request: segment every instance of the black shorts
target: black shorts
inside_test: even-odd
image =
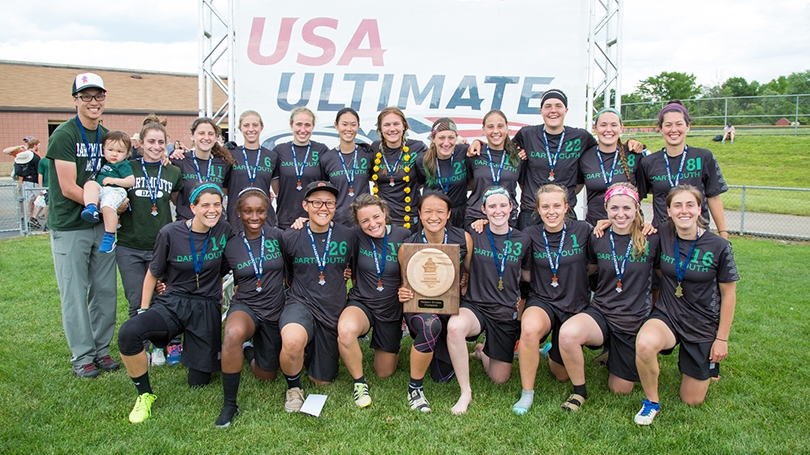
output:
[[[472,303],[462,300],[460,304],[460,308],[467,308],[475,315],[481,327],[482,331],[486,330],[487,335],[484,345],[484,353],[490,358],[512,364],[514,357],[514,351],[520,328],[518,320],[498,321],[488,318]]]
[[[353,306],[362,310],[369,322],[370,326],[373,330],[370,345],[372,349],[398,354],[402,337],[402,325],[401,321],[393,322],[387,322],[379,321],[365,305],[355,300],[349,300],[346,307]]]
[[[466,205],[462,205],[457,207],[452,207],[451,212],[450,218],[447,224],[450,226],[457,227],[463,229],[465,228],[465,223]]]
[[[179,334],[184,333],[183,349],[180,362],[188,368],[210,373],[221,369],[219,357],[221,346],[221,305],[219,300],[175,292],[156,296],[149,311],[159,313],[165,321],[169,330],[166,340],[151,340],[157,347],[164,347]]]
[[[560,328],[570,317],[574,316],[574,313],[568,313],[558,309],[558,308],[535,295],[531,295],[527,300],[525,308],[534,307],[538,307],[547,313],[551,323],[551,340],[552,346],[548,353],[549,358],[558,364],[563,365],[563,361],[560,354],[558,341]]]
[[[337,333],[330,330],[317,321],[308,308],[298,302],[287,302],[279,320],[279,328],[283,329],[285,325],[292,323],[299,324],[306,330],[308,341],[305,351],[304,365],[309,376],[319,381],[332,382],[336,377],[338,373],[339,352],[337,338]]]
[[[228,312],[229,317],[234,312],[239,311],[243,312],[250,316],[254,324],[255,330],[253,335],[254,357],[256,365],[263,370],[268,371],[277,371],[280,367],[279,357],[281,348],[281,338],[279,325],[278,321],[264,321],[258,318],[252,310],[245,304],[237,303],[231,305]]]
[[[583,312],[591,317],[597,324],[602,332],[605,347],[609,349],[610,353],[607,363],[607,368],[610,373],[622,379],[633,382],[640,382],[635,360],[635,347],[636,335],[616,331],[610,324],[599,310],[593,307],[589,306]],[[599,348],[593,346],[588,348]]]
[[[706,380],[712,377],[716,377],[717,364],[713,369],[709,358],[713,341],[701,343],[691,343],[682,339],[681,335],[674,328],[669,317],[658,309],[653,309],[649,319],[658,319],[665,323],[676,338],[676,346],[680,344],[678,365],[681,373],[698,380]],[[661,351],[661,355],[671,355],[675,347]]]

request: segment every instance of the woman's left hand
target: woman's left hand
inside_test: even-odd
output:
[[[728,355],[728,342],[717,339],[716,338],[712,345],[710,355],[710,361],[715,363],[719,363],[723,361]]]
[[[629,139],[626,143],[629,150],[635,153],[641,154],[644,150],[644,145],[638,141],[634,139]]]
[[[346,267],[344,270],[344,280],[347,281],[351,279],[352,277],[352,270],[350,267]]]
[[[130,202],[128,198],[126,198],[119,206],[117,210],[118,215],[125,213],[123,212],[126,212],[129,207],[129,202]]]
[[[290,227],[290,228],[296,230],[300,230],[304,228],[305,223],[310,220],[306,217],[300,217],[294,221]]]
[[[159,295],[161,295],[166,289],[166,285],[162,281],[158,280],[155,287],[155,292]]]
[[[658,232],[657,228],[653,227],[654,226],[648,223],[644,223],[642,230],[642,234],[645,236],[649,236],[650,235]]]

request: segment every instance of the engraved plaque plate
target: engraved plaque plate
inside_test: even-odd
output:
[[[403,308],[406,313],[458,314],[460,267],[459,255],[460,249],[459,245],[423,244],[403,244],[400,251],[400,256],[403,262],[403,286],[412,290],[415,297],[410,301],[405,303]]]

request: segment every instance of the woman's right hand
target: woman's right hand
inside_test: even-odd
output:
[[[403,303],[410,301],[414,296],[412,290],[409,289],[404,287],[400,287],[398,290],[398,297],[400,302]]]
[[[186,149],[182,142],[178,141],[175,144],[175,148],[170,157],[173,160],[179,160],[183,159]]]
[[[294,221],[290,227],[292,229],[296,230],[300,230],[304,227],[306,222],[310,219],[306,217],[300,217]]]
[[[158,280],[155,287],[155,292],[159,295],[161,295],[166,289],[166,285],[162,281]]]
[[[605,231],[609,228],[611,224],[609,220],[599,220],[596,224],[593,231],[594,235],[598,238],[601,238],[604,234]]]
[[[472,229],[479,234],[483,232],[484,228],[489,222],[487,219],[480,219],[471,223],[471,229]]]
[[[482,143],[479,139],[474,139],[470,144],[467,150],[467,157],[479,156],[480,154],[481,147]]]

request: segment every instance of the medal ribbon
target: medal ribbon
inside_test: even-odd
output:
[[[263,269],[265,253],[265,233],[262,227],[260,241],[260,254],[258,264],[255,258],[248,240],[244,232],[241,233],[244,244],[246,247],[257,281],[257,287],[261,288],[261,280],[263,273]]]
[[[449,157],[450,162],[447,179],[446,177],[446,183],[442,183],[441,168],[440,161],[437,156],[436,160],[437,172],[437,180],[442,189],[444,193],[448,192],[450,184],[450,174],[453,169],[453,165],[454,153],[451,153],[450,159]],[[491,164],[491,158],[490,161]]]
[[[401,150],[399,156],[393,167],[389,166],[386,156],[385,152],[381,153],[387,172],[388,170],[389,177],[393,179],[394,174],[396,173],[404,154]]]
[[[557,148],[554,158],[551,157],[550,149],[546,131],[545,126],[543,126],[543,140],[546,153],[547,159],[550,169],[550,173],[553,175],[561,150],[561,148],[564,142],[565,134],[565,129],[563,129]]]
[[[191,229],[192,221],[188,221],[187,226],[189,233],[191,254],[193,262],[194,271],[197,278],[197,286],[199,290],[199,275],[201,272],[208,244],[212,236],[212,230],[209,228],[206,239],[203,244],[201,253],[197,256],[194,238],[194,234]]]
[[[682,153],[679,165],[678,172],[674,180],[672,179],[671,170],[669,162],[669,156],[664,149],[663,154],[667,175],[668,181],[672,189],[679,184],[680,179],[682,175],[682,171],[686,160],[687,151],[687,147],[685,144],[683,153]]]
[[[631,252],[632,246],[632,239],[628,237],[628,243],[625,254],[622,261],[621,265],[619,265],[615,245],[613,228],[611,225],[609,232],[609,236],[612,254],[612,259],[614,267],[615,272],[620,283],[625,272],[628,259]]]
[[[332,230],[332,224],[330,223],[327,234],[325,247],[324,248],[324,252],[322,257],[320,257],[317,251],[316,243],[312,232],[310,227],[310,223],[307,221],[307,230],[311,244],[314,256],[316,260],[319,271],[322,277],[329,255],[329,248],[331,240]]]
[[[675,236],[675,263],[676,277],[679,285],[683,280],[689,263],[695,249],[698,238],[700,233],[698,227],[695,240],[693,241],[689,251],[682,265],[680,262],[680,253],[679,238],[677,234]]]
[[[253,186],[255,179],[257,175],[258,169],[260,162],[261,151],[261,147],[257,150],[257,154],[255,162],[255,165],[252,169],[248,161],[248,157],[246,149],[243,145],[242,147],[242,152],[246,168],[246,170],[251,186]]]
[[[78,114],[75,118],[79,130],[86,149],[88,159],[92,160],[92,180],[96,177],[101,168],[101,159],[103,155],[101,148],[100,130],[96,129],[96,143],[97,147],[95,153],[91,148],[84,128],[80,120]]]
[[[212,168],[213,168],[212,164],[213,154],[209,155],[208,162],[208,168],[206,172],[206,176],[205,180],[203,180],[196,155],[194,151],[192,151],[192,157],[198,179],[199,182],[207,181],[211,181],[212,173]]]
[[[546,230],[544,225],[542,232],[544,243],[545,250],[547,254],[547,258],[552,272],[555,277],[557,273],[559,266],[565,241],[567,227],[564,222],[558,249],[556,257],[554,261],[552,259],[552,254],[548,240]]]
[[[491,157],[491,151],[489,145],[487,145],[486,150],[488,162],[489,170],[490,170],[493,183],[493,185],[498,185],[501,177],[505,162],[505,159],[507,154],[505,150],[503,152],[498,169],[497,175],[495,174],[494,167],[494,163]]]
[[[618,146],[615,152],[610,173],[606,173],[603,160],[601,155],[602,153],[597,147],[596,154],[598,158],[599,163],[605,185],[608,187],[612,184],[613,179],[617,161],[619,161],[619,151]]]
[[[424,227],[421,234],[424,245],[429,243],[426,237]],[[447,228],[444,228],[444,235],[443,244],[447,244],[448,236],[448,232]]]
[[[157,174],[155,178],[155,183],[154,188],[151,184],[151,179],[147,172],[144,158],[139,159],[145,179],[145,185],[152,203],[155,208],[159,193],[159,184],[161,176],[163,165],[162,161],[158,161],[158,170]]]
[[[377,272],[378,286],[381,282],[381,277],[384,272],[386,263],[386,254],[388,243],[387,241],[388,237],[388,229],[386,225],[384,228],[385,233],[384,234],[381,254],[378,256],[374,238],[370,237],[369,238],[371,244],[373,256],[375,264],[376,274]]]
[[[343,154],[338,146],[337,149],[338,155],[345,175],[350,188],[353,188],[353,184],[355,177],[357,166],[357,162],[358,146],[355,144],[352,161],[352,165],[351,172],[349,172],[344,161]]]
[[[311,146],[311,142],[308,142],[306,152],[302,163],[299,165],[296,154],[295,145],[291,143],[291,152],[297,179],[300,185],[304,170],[307,165],[308,159],[310,152]]]
[[[503,275],[505,270],[505,264],[508,253],[506,246],[506,242],[508,242],[510,238],[512,230],[513,229],[509,228],[503,250],[502,258],[499,264],[498,259],[498,253],[493,234],[488,224],[486,229],[497,271],[502,282]]]

